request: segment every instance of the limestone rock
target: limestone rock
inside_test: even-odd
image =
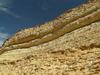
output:
[[[11,37],[6,40],[0,50],[0,54],[6,51],[15,49],[24,48],[25,48],[38,45],[44,43],[48,42],[49,41],[53,40],[69,32],[79,28],[90,24],[99,20],[100,20],[100,8],[99,10],[100,6],[100,1],[98,0],[91,0],[93,1],[89,1],[80,6],[77,7],[70,10],[69,10],[52,21],[50,22],[45,23],[41,25],[31,28],[19,31],[19,32],[15,34]]]
[[[10,74],[11,75],[15,74],[16,75],[62,75],[93,75],[100,75],[100,29],[100,0],[91,0],[75,8],[69,10],[58,17],[52,21],[51,21],[35,27],[19,31],[19,32],[15,34],[11,37],[6,40],[0,49],[0,74],[6,75]]]

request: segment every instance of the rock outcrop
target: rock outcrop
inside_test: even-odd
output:
[[[20,31],[11,37],[6,40],[0,49],[0,75],[100,75],[100,0],[91,0],[81,5],[66,12],[58,17],[52,21],[35,27],[23,30]]]
[[[52,21],[50,22],[45,23],[41,25],[31,28],[19,31],[19,32],[15,34],[11,37],[6,40],[0,49],[0,54],[1,54],[6,51],[15,49],[26,48],[38,45],[44,43],[45,43],[49,41],[53,40],[65,34],[81,27],[86,26],[92,23],[100,20],[100,1],[98,0],[91,0],[93,1],[89,1],[80,6],[77,7],[70,10],[69,10]]]

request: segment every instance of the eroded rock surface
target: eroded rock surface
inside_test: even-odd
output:
[[[72,9],[66,12],[50,22],[48,22],[39,26],[27,29],[20,31],[14,35],[4,42],[3,46],[0,48],[1,52],[0,59],[0,75],[46,75],[100,75],[100,29],[100,0],[91,0],[82,5]]]
[[[20,31],[11,37],[6,40],[3,45],[0,49],[0,52],[1,54],[6,51],[15,49],[26,48],[38,45],[44,43],[48,43],[46,42],[51,41],[65,34],[81,27],[86,26],[92,23],[100,20],[100,1],[98,0],[91,0],[93,1],[89,1],[80,6],[79,6],[68,11],[58,17],[52,21],[50,22],[48,22],[44,24],[40,25],[36,27],[31,28],[23,30]]]

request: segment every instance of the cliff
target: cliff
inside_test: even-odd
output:
[[[100,9],[99,1],[95,0],[91,0],[93,1],[89,1],[80,6],[79,6],[68,11],[58,17],[52,21],[50,22],[48,22],[44,24],[40,25],[36,27],[31,28],[23,30],[20,31],[11,37],[6,40],[0,50],[0,53],[2,53],[6,51],[14,49],[25,48],[41,44],[55,39],[69,32],[84,26],[86,26],[90,24],[99,20],[100,20],[100,11],[99,7]]]
[[[42,75],[40,74],[47,75],[53,75],[51,74],[58,75],[75,75],[82,74],[80,75],[100,74],[100,67],[99,65],[100,61],[99,57],[100,59],[100,0],[91,0],[75,8],[69,10],[64,13],[52,21],[48,22],[38,26],[23,30],[22,30],[15,34],[11,37],[6,40],[0,49],[0,67],[3,67],[0,69],[0,73],[3,74],[6,72],[2,69],[4,69],[7,71],[9,68],[10,71],[11,72],[6,74],[15,74],[17,75],[26,73],[25,74],[33,75],[31,74]],[[29,67],[30,64],[33,67]],[[17,68],[17,70],[13,70],[16,68]],[[18,67],[19,65],[20,67],[20,68]],[[10,69],[11,67],[12,69],[12,70]],[[8,65],[8,68],[6,68],[7,67]],[[24,68],[27,67],[26,69]],[[29,72],[24,72],[27,71]],[[23,71],[22,69],[23,67]],[[30,68],[30,72],[29,70]]]

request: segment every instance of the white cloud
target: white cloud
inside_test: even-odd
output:
[[[7,29],[3,27],[0,27],[0,47],[3,43],[5,39],[6,40],[10,35],[8,33],[4,33],[1,31]]]
[[[0,33],[0,38],[1,38],[5,39],[9,37],[9,34],[7,33]]]
[[[8,33],[0,33],[0,46],[2,46],[2,45],[6,39],[10,36]]]
[[[1,11],[6,12],[6,13],[11,15],[17,18],[19,18],[19,16],[15,14],[8,10],[10,9],[3,7],[1,8],[0,9]]]
[[[10,11],[9,8],[11,8],[10,4],[11,5],[13,1],[11,0],[0,0],[0,11],[2,11],[6,13],[15,17],[15,18],[19,18],[19,16]]]

